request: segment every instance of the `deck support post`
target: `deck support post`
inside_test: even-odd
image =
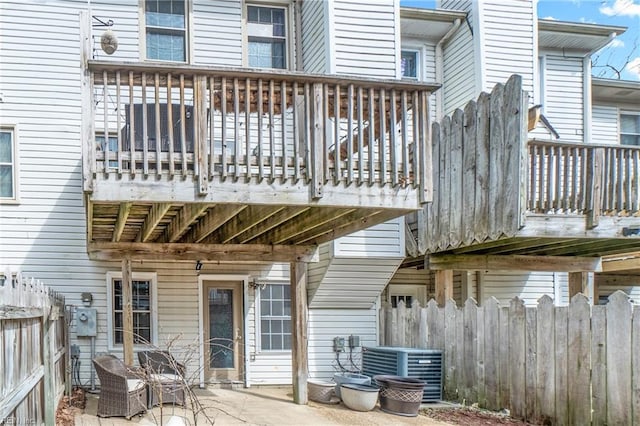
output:
[[[124,362],[128,365],[133,365],[133,348],[134,344],[133,323],[132,300],[132,283],[131,260],[128,256],[122,259],[122,294],[123,316],[123,342]]]
[[[594,273],[590,272],[569,272],[568,277],[569,299],[570,299],[577,294],[581,293],[587,297],[591,302],[592,305],[594,301],[593,295],[594,279]]]
[[[307,317],[308,312],[306,286],[307,276],[307,264],[304,262],[292,262],[290,269],[291,288],[292,324],[292,365],[293,387],[293,396],[295,404],[306,405],[308,402],[307,386],[308,370],[308,350]]]
[[[435,295],[438,306],[442,307],[445,305],[446,301],[453,298],[453,270],[436,270],[435,273]]]

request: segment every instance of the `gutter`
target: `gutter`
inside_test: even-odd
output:
[[[591,56],[598,51],[610,43],[617,35],[615,31],[610,33],[607,39],[607,42],[584,55],[583,60],[583,76],[584,74],[583,83],[583,143],[591,143],[592,133],[592,87],[591,64]]]
[[[443,84],[444,65],[443,62],[443,46],[451,37],[461,24],[461,18],[456,18],[448,32],[439,40],[435,47],[435,72],[436,82]],[[441,119],[444,115],[444,110],[443,99],[444,101],[443,89],[436,91],[436,102],[437,114],[435,118],[437,120]]]

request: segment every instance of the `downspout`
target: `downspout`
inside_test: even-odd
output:
[[[590,143],[592,135],[592,90],[591,61],[591,56],[599,50],[610,43],[617,35],[614,31],[608,37],[607,41],[604,45],[590,51],[583,57],[583,75],[584,73],[583,82],[583,143]]]
[[[444,65],[443,62],[443,46],[451,37],[461,24],[461,19],[458,18],[454,21],[452,26],[449,30],[438,42],[435,47],[435,65],[436,63],[435,72],[436,82],[443,84]],[[437,113],[436,120],[440,120],[444,115],[444,104],[443,87],[439,90],[435,92],[436,96]]]

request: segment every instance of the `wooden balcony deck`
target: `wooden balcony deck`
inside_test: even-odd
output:
[[[222,68],[88,61],[84,75],[83,158],[84,190],[86,194],[90,252],[106,252],[127,243],[129,252],[136,253],[144,243],[231,245],[262,245],[267,253],[271,246],[312,246],[416,210],[431,199],[431,151],[428,125],[428,94],[437,87],[407,82]]]
[[[520,91],[514,78],[505,86],[496,88],[490,95],[482,94],[479,99],[433,128],[434,162],[434,201],[419,212],[410,214],[408,222],[413,238],[408,238],[410,258],[405,265],[421,264],[428,253],[433,260],[451,255],[601,257],[640,251],[640,148],[632,146],[565,143],[561,141],[527,140],[526,128],[519,111],[527,110],[520,102],[526,98],[522,95],[514,101]]]

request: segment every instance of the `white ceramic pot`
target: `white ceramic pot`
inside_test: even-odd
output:
[[[371,411],[375,406],[378,399],[379,389],[375,386],[356,384],[343,384],[341,387],[341,395],[343,403],[349,408],[356,411]]]

